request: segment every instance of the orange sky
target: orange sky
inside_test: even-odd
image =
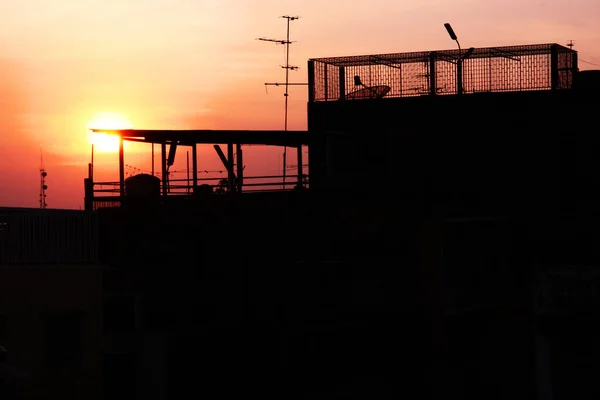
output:
[[[264,83],[284,80],[284,47],[254,40],[258,37],[285,38],[285,20],[277,18],[282,15],[300,15],[301,19],[292,23],[291,63],[301,68],[291,73],[291,82],[305,82],[307,78],[306,60],[313,57],[412,51],[455,48],[443,27],[443,22],[451,22],[464,47],[476,47],[554,42],[566,44],[573,39],[581,60],[580,69],[600,68],[600,0],[556,0],[538,1],[508,0],[373,0],[361,2],[354,0],[24,0],[0,3],[2,54],[0,60],[0,206],[38,207],[40,145],[43,149],[48,178],[48,205],[54,208],[79,208],[83,203],[83,182],[89,158],[89,147],[86,125],[98,112],[115,112],[126,116],[136,128],[283,129],[283,88],[270,87],[266,95]],[[306,129],[306,87],[290,88],[289,129]],[[280,154],[278,150],[274,156],[256,155],[244,161],[267,173],[280,173]],[[200,169],[221,168],[213,150],[206,149],[200,163]],[[151,165],[146,154],[132,154],[125,162],[146,169]],[[106,169],[102,164],[116,164],[116,155],[97,156],[98,170]]]

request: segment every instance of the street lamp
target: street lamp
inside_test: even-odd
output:
[[[463,92],[462,78],[463,78],[462,68],[463,64],[463,60],[469,57],[473,52],[475,48],[469,48],[463,58],[460,44],[458,40],[457,36],[453,30],[453,29],[449,23],[445,23],[444,25],[449,35],[452,40],[456,41],[458,46],[459,54],[457,62],[457,94],[461,95]]]

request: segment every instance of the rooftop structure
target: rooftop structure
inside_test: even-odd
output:
[[[144,179],[146,188],[150,185],[156,188],[155,194],[165,197],[172,195],[186,196],[218,192],[229,193],[246,191],[269,190],[275,188],[286,189],[284,176],[244,176],[243,152],[242,145],[254,145],[299,147],[309,143],[309,136],[307,131],[271,131],[217,130],[137,130],[133,129],[117,130],[93,129],[92,131],[118,136],[120,140],[119,159],[119,182],[95,182],[93,178],[93,164],[89,165],[89,175],[86,181],[86,210],[120,205],[128,194],[130,198],[134,191],[128,192],[125,171],[124,141],[152,144],[153,152],[155,144],[159,144],[161,155],[160,171],[154,175],[154,165],[152,176],[136,176],[129,178],[130,188],[136,184],[134,180]],[[198,178],[198,161],[197,146],[201,144],[212,144],[227,172],[227,178],[218,177]],[[178,146],[189,146],[192,151],[191,169],[187,179],[170,179],[169,168],[173,165],[177,152]],[[295,185],[288,184],[287,188],[302,187],[307,183],[307,176],[302,169],[302,159],[299,159],[297,169],[297,181]],[[226,145],[226,153],[221,149],[220,144]]]
[[[500,92],[563,89],[571,88],[574,74],[577,70],[577,54],[574,50],[555,44],[529,45],[399,53],[320,58],[309,60],[309,101],[314,102],[358,99],[376,97],[395,98],[428,95],[443,95],[456,94],[458,90],[458,83],[462,77],[463,93]],[[379,91],[372,97],[373,88]],[[457,75],[462,66],[462,76]]]

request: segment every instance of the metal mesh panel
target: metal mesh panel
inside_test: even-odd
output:
[[[570,88],[573,82],[573,76],[575,70],[573,66],[577,64],[577,60],[576,53],[572,51],[562,51],[562,47],[558,51],[558,58],[557,62],[558,74],[558,87],[562,89]]]
[[[326,58],[312,59],[314,78],[311,83],[315,101],[327,101],[344,99],[355,90],[380,86],[389,87],[386,98],[405,97],[434,94],[430,84],[435,81],[435,95],[456,94],[458,90],[459,74],[459,64],[462,64],[462,93],[525,91],[537,90],[566,89],[571,87],[573,74],[577,69],[576,51],[554,44],[515,46],[461,50],[454,50]],[[360,77],[360,86],[355,85],[355,76]],[[435,79],[431,80],[431,72],[435,70]]]

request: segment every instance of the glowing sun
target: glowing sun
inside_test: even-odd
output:
[[[116,152],[119,148],[119,137],[114,135],[110,135],[106,133],[96,132],[91,132],[91,129],[104,129],[108,130],[127,129],[133,129],[133,125],[131,123],[125,116],[115,113],[104,112],[96,115],[87,123],[87,128],[89,131],[89,142],[94,145],[94,150],[101,152]]]

